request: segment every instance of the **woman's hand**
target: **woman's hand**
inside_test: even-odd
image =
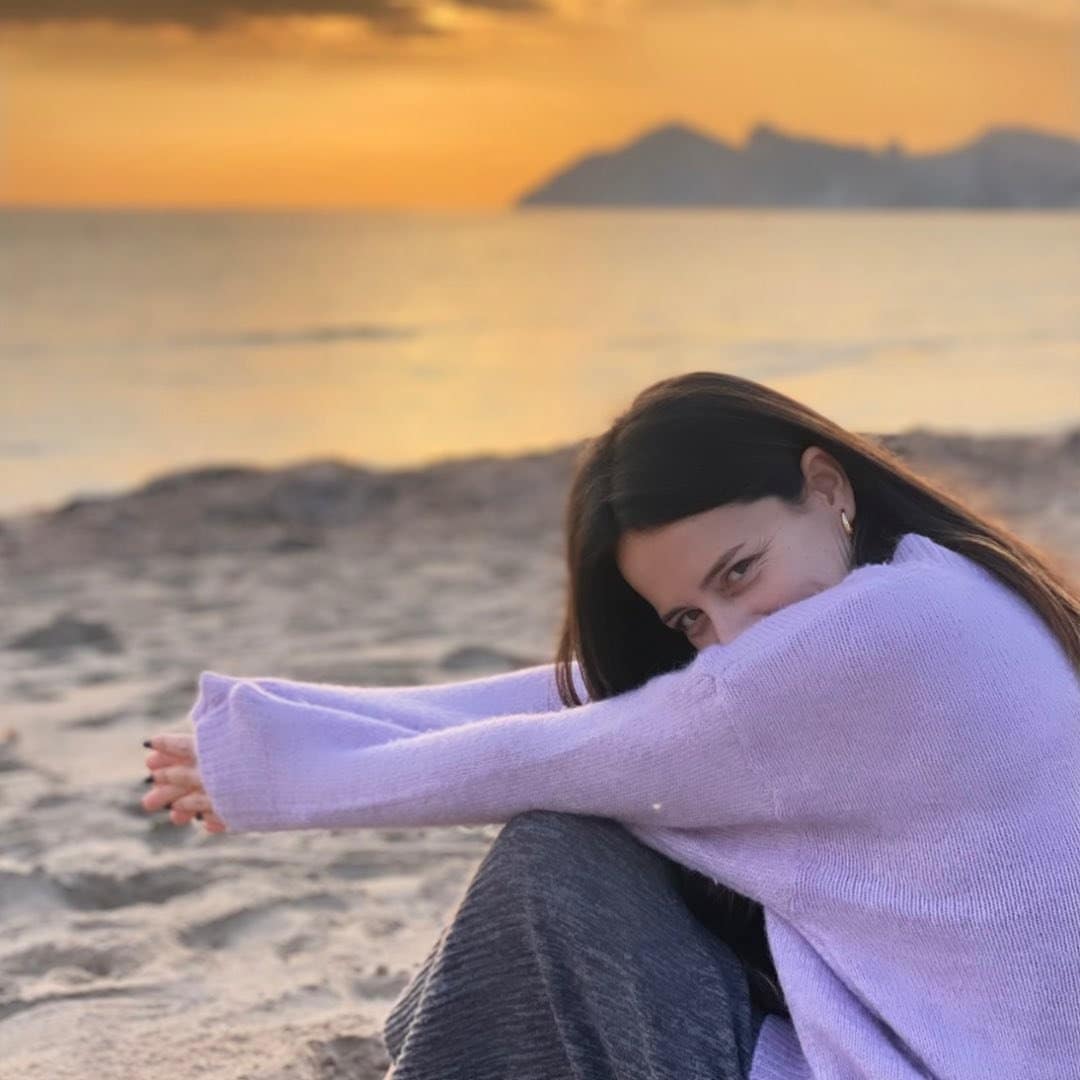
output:
[[[170,820],[177,825],[186,825],[200,812],[207,832],[219,833],[227,830],[224,822],[218,817],[204,788],[198,768],[194,736],[181,733],[163,733],[151,737],[149,741],[151,749],[146,758],[146,765],[155,783],[141,800],[144,809],[151,812],[170,806]]]

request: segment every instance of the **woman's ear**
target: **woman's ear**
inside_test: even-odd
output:
[[[809,446],[803,452],[800,462],[804,478],[804,486],[808,495],[816,495],[824,500],[829,507],[849,506],[853,504],[853,495],[850,484],[842,467],[830,453],[817,446]]]

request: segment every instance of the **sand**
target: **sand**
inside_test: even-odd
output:
[[[562,512],[576,445],[549,453],[452,461],[393,473],[322,460],[275,471],[224,466],[167,474],[116,497],[86,498],[0,521],[0,581],[5,615],[0,640],[0,1077],[6,1080],[116,1079],[155,1076],[258,1080],[383,1077],[389,1064],[379,1034],[383,1018],[448,919],[499,826],[213,835],[142,810],[144,737],[165,730],[186,731],[200,670],[364,685],[416,683],[468,678],[550,660],[563,601]],[[1080,574],[1080,432],[1079,428],[1063,436],[979,438],[918,430],[880,438],[907,459],[1059,557],[1074,578]]]

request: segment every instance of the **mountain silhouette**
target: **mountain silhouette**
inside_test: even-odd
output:
[[[725,206],[1080,208],[1080,140],[1021,127],[1000,126],[988,129],[977,139],[942,152],[909,155],[895,140],[881,151],[788,134],[767,123],[757,123],[742,146],[734,146],[683,123],[673,122],[655,127],[621,148],[582,156],[523,193],[513,204],[518,207],[561,205],[588,206]]]

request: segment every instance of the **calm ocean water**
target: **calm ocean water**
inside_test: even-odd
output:
[[[963,431],[1058,431],[1080,422],[1080,214],[1034,212],[544,211],[477,214],[50,212],[0,214],[0,512],[51,505],[74,494],[119,491],[168,469],[215,462],[274,465],[320,455],[378,465],[419,464],[442,457],[554,447],[597,431],[644,386],[669,374],[706,368],[764,381],[857,430],[880,432],[920,425]]]

